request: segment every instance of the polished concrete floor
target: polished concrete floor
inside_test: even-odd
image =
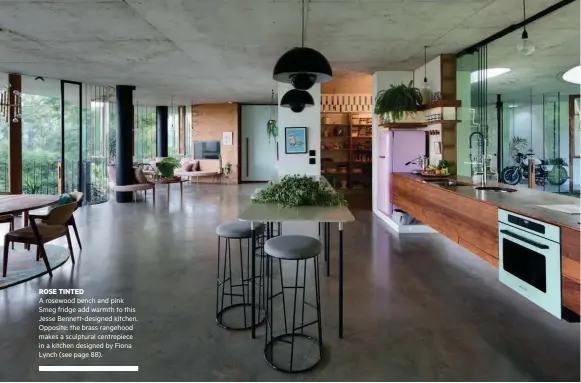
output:
[[[387,229],[368,211],[354,211],[358,222],[345,226],[345,339],[337,337],[337,275],[335,258],[331,277],[322,279],[323,329],[325,344],[325,361],[312,372],[296,375],[283,374],[268,367],[263,358],[263,329],[253,341],[249,333],[228,331],[216,326],[215,319],[216,224],[235,218],[256,186],[186,185],[182,204],[176,188],[169,206],[162,191],[155,206],[151,201],[125,204],[109,203],[84,208],[77,214],[84,250],[76,250],[78,260],[74,268],[69,261],[56,271],[52,280],[47,276],[0,291],[0,381],[166,380],[305,381],[430,381],[434,380],[467,381],[580,380],[579,325],[559,321],[499,283],[495,269],[438,234],[398,236]],[[99,363],[105,365],[139,365],[139,372],[38,372],[37,328],[39,288],[70,288],[83,288],[87,295],[121,297],[137,308],[138,322],[133,349],[107,355]]]

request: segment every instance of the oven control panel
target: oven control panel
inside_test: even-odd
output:
[[[535,219],[511,212],[500,209],[498,211],[498,221],[529,233],[543,237],[554,242],[560,243],[560,227],[555,225],[549,224]]]

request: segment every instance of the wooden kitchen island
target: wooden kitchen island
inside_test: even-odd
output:
[[[441,186],[422,182],[426,178],[408,173],[391,173],[391,199],[393,204],[430,227],[469,250],[494,266],[498,268],[498,208],[506,210],[561,227],[562,305],[579,316],[580,312],[580,232],[579,215],[566,214],[536,206],[539,205],[579,204],[579,199],[521,187],[514,187],[490,181],[486,186],[495,186],[516,188],[517,192],[507,193],[480,191],[468,186],[474,186],[470,177],[441,177],[456,182],[459,186]]]

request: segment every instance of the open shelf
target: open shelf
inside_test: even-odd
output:
[[[403,129],[414,129],[426,127],[431,125],[451,123],[460,123],[462,120],[435,120],[433,121],[411,122],[396,122],[381,124],[380,127],[390,129],[392,128]]]
[[[423,111],[437,108],[448,107],[454,107],[456,108],[461,107],[461,101],[459,100],[442,100],[433,102],[430,103],[422,106],[418,108],[419,111]]]

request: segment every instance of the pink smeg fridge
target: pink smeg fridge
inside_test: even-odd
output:
[[[385,214],[391,215],[393,211],[393,207],[390,200],[390,174],[393,172],[410,172],[415,169],[419,168],[417,164],[405,164],[420,156],[427,155],[427,141],[426,137],[427,132],[418,130],[400,131],[387,130],[380,132],[379,139],[378,182],[377,208]]]

